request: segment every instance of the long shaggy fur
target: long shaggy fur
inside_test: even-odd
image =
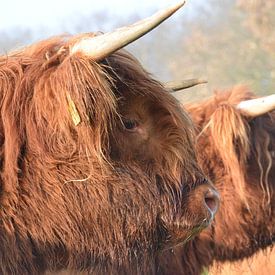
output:
[[[221,195],[221,203],[219,212],[216,216],[212,227],[200,234],[187,244],[161,254],[157,263],[159,274],[189,274],[198,275],[202,273],[203,269],[208,267],[215,262],[232,261],[244,259],[271,245],[275,239],[275,195],[274,191],[275,173],[275,111],[253,118],[248,117],[234,107],[241,101],[254,98],[253,94],[246,88],[241,85],[223,93],[218,93],[212,98],[203,102],[186,106],[197,127],[197,148],[199,161],[204,171],[214,183]]]
[[[193,129],[190,119],[168,92],[144,70],[134,58],[124,51],[120,51],[98,63],[81,54],[69,55],[72,39],[65,37],[55,37],[0,58],[0,92],[1,112],[0,127],[1,171],[0,194],[0,274],[40,274],[47,270],[58,270],[64,268],[75,270],[84,270],[98,274],[135,273],[151,272],[154,256],[163,246],[176,244],[185,240],[208,215],[203,207],[192,208],[192,194],[196,192],[196,186],[208,186],[197,163],[193,143]],[[139,133],[128,133],[123,125],[124,117],[140,120]],[[69,107],[71,100],[75,105],[81,122],[75,126]]]

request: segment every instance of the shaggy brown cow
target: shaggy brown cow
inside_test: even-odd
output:
[[[86,34],[76,37],[58,37],[46,40],[0,58],[0,90],[1,110],[0,131],[1,153],[0,212],[0,274],[40,274],[47,270],[58,270],[64,268],[75,270],[88,270],[97,274],[138,273],[151,272],[151,263],[156,252],[163,248],[180,243],[207,226],[212,220],[218,205],[218,196],[214,188],[208,183],[197,164],[193,142],[193,129],[191,120],[169,93],[143,69],[136,59],[126,52],[117,50],[148,31],[166,18],[182,5],[182,3],[132,27],[101,35]]]
[[[188,110],[197,126],[197,148],[199,161],[204,171],[215,184],[221,195],[221,201],[220,212],[216,215],[212,228],[204,231],[187,244],[168,251],[161,255],[158,264],[158,274],[201,274],[204,267],[210,266],[214,260],[220,262],[247,258],[258,251],[271,245],[275,239],[275,194],[274,190],[275,174],[275,111],[260,115],[253,118],[236,107],[242,101],[254,98],[253,94],[243,87],[237,87],[225,93],[218,93],[212,98],[204,102],[187,106]]]

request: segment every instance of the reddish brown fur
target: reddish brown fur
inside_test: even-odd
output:
[[[64,268],[75,270],[89,270],[98,274],[133,273],[151,272],[151,263],[156,252],[162,248],[180,243],[210,222],[210,215],[204,204],[204,193],[210,186],[204,178],[197,163],[193,143],[193,128],[190,119],[168,92],[144,70],[134,58],[124,51],[119,51],[98,63],[81,54],[69,55],[69,50],[74,40],[63,37],[57,37],[39,43],[6,56],[0,57],[0,92],[1,110],[0,131],[1,153],[0,218],[0,274],[40,274],[47,270],[58,270]],[[82,122],[75,126],[67,105],[69,95],[75,104]],[[122,123],[125,118],[138,120],[137,132],[127,131]]]
[[[196,275],[201,274],[203,268],[212,265],[214,260],[221,262],[247,258],[258,251],[271,245],[275,239],[275,195],[274,191],[275,173],[275,111],[255,118],[248,118],[234,107],[241,101],[254,98],[253,94],[246,88],[240,86],[223,93],[218,93],[212,98],[201,103],[189,105],[187,109],[197,126],[197,148],[200,163],[204,171],[215,184],[221,195],[221,202],[220,209],[211,228],[204,231],[187,244],[166,252],[159,259],[158,268],[159,274],[181,274]]]
[[[271,249],[262,250],[250,257],[246,259],[237,261],[221,263],[214,264],[209,271],[209,274],[214,275],[256,275],[260,274],[261,275],[270,275],[275,273],[275,250],[273,246]]]

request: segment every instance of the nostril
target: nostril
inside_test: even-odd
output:
[[[219,205],[219,195],[215,190],[211,189],[209,189],[206,193],[204,198],[206,206],[208,207],[210,211],[214,214],[217,212]]]
[[[213,212],[216,210],[217,206],[216,200],[212,198],[205,198],[205,202],[209,209]]]

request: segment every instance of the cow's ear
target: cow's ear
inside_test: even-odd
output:
[[[218,107],[212,115],[208,125],[210,130],[210,138],[215,151],[217,152],[217,154],[221,159],[224,167],[227,173],[232,177],[232,181],[239,193],[240,197],[246,200],[245,192],[244,167],[247,159],[249,155],[249,128],[247,120],[242,118],[244,117],[237,111],[234,106],[229,105],[225,104]]]
[[[32,144],[41,150],[47,152],[57,159],[60,155],[64,159],[71,159],[76,152],[84,157],[104,159],[104,147],[108,142],[108,132],[116,110],[116,100],[111,88],[110,81],[102,66],[86,58],[71,56],[59,63],[32,73],[36,74],[35,81],[30,81],[29,77],[23,76],[27,82],[25,86],[30,88],[31,97],[26,108],[28,109],[23,115],[27,124],[25,128],[28,134],[32,136]]]
[[[210,129],[213,143],[216,149],[226,163],[229,162],[236,157],[240,161],[244,161],[247,159],[249,152],[249,126],[247,120],[236,110],[234,106],[225,104],[218,107],[212,115],[209,124]]]

